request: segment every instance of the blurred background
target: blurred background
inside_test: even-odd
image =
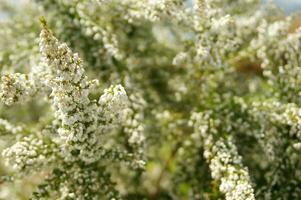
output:
[[[286,13],[290,13],[296,11],[300,11],[301,9],[301,0],[275,0],[276,4],[283,9]]]
[[[263,0],[266,1],[273,1],[287,13],[290,13],[296,11],[300,11],[301,9],[301,0]],[[27,1],[25,0],[11,0],[17,3],[21,1]],[[189,0],[188,1],[192,2],[195,0]],[[0,12],[0,17],[3,17],[3,14],[2,16]]]

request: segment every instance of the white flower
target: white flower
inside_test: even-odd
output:
[[[52,34],[45,24],[40,36],[40,50],[43,57],[44,65],[48,65],[48,75],[45,77],[52,91],[51,95],[53,108],[57,119],[62,124],[58,131],[61,138],[64,150],[71,153],[64,158],[72,160],[72,152],[78,152],[78,156],[83,160],[89,163],[99,159],[98,155],[101,147],[101,134],[107,133],[110,129],[119,124],[123,121],[124,111],[128,105],[128,100],[127,95],[124,89],[121,85],[112,86],[104,91],[104,93],[99,99],[98,103],[94,100],[90,100],[89,96],[91,88],[97,85],[98,81],[89,81],[85,74],[81,59],[79,57],[77,53],[73,54],[71,50],[65,43],[61,44]]]
[[[13,74],[9,74],[3,75],[1,78],[0,91],[0,100],[6,104],[7,105],[11,105],[14,103],[23,103],[29,100],[32,95],[36,92],[36,89],[34,85],[34,81],[31,76],[30,78],[28,75],[17,73]]]

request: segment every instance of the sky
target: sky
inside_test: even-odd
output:
[[[296,11],[301,11],[301,0],[274,0],[276,3],[277,4],[288,13]]]
[[[289,14],[290,13],[296,11],[301,11],[301,0],[274,0],[275,3],[287,13]],[[188,0],[189,2],[193,2],[193,0]],[[264,0],[262,1],[266,1],[268,0]]]

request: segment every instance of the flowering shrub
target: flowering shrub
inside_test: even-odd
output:
[[[298,15],[285,16],[272,4],[263,4],[258,0],[195,0],[192,7],[184,0],[48,0],[25,1],[17,7],[4,0],[0,0],[0,9],[8,18],[0,21],[0,67],[1,71],[0,92],[0,146],[1,150],[0,179],[0,199],[12,200],[19,199],[45,200],[50,199],[70,200],[127,199],[181,199],[272,200],[279,199],[296,200],[301,198],[301,161],[299,157],[301,148],[301,86],[300,54],[301,44],[301,29],[293,27]]]

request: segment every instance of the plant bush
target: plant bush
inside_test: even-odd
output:
[[[271,3],[264,4],[259,0],[195,0],[192,6],[184,0],[46,0],[25,1],[18,6],[8,1],[0,0],[0,8],[7,18],[0,21],[0,67],[1,71],[0,92],[0,145],[1,151],[0,180],[0,199],[6,200],[25,199],[39,200],[54,199],[63,200],[134,199],[200,199],[253,200],[257,199],[272,200],[301,200],[301,109],[300,105],[301,83],[301,29],[295,26],[299,15],[286,16]]]

